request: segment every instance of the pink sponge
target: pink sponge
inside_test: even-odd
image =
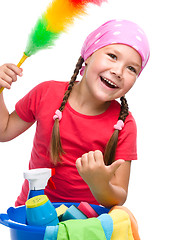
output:
[[[86,202],[81,202],[78,207],[78,209],[84,213],[88,218],[97,217],[99,216],[95,210]]]

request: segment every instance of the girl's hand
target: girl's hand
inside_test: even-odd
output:
[[[12,81],[13,82],[17,81],[17,76],[22,76],[22,70],[23,72],[22,68],[18,68],[15,64],[13,64],[7,63],[9,64],[5,64],[1,66],[0,67],[0,88],[3,87],[9,89],[11,88]]]
[[[91,189],[91,187],[96,185],[98,186],[103,184],[107,185],[110,181],[114,175],[116,171],[121,164],[125,162],[124,160],[118,160],[114,162],[109,166],[107,166],[105,165],[102,152],[98,150],[94,151],[90,151],[90,152],[83,155],[82,156],[82,157],[77,159],[76,164],[77,169],[80,175],[83,179],[89,186]]]

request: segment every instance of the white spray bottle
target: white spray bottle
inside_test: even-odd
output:
[[[32,198],[32,197],[40,195],[44,195],[44,190],[47,185],[47,184],[49,180],[50,186],[55,188],[54,183],[53,183],[51,178],[55,173],[55,169],[45,168],[38,168],[36,169],[32,169],[25,172],[24,173],[24,178],[28,180],[29,182],[29,190],[28,199]]]

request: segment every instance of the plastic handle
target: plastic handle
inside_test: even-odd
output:
[[[24,53],[21,59],[17,65],[17,67],[20,67],[24,61],[29,57],[24,54],[26,53]],[[4,87],[1,87],[0,90],[0,95],[4,89]]]

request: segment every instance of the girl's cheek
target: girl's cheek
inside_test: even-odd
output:
[[[129,82],[126,82],[123,87],[125,92],[127,93],[133,86],[135,82],[133,81]]]

